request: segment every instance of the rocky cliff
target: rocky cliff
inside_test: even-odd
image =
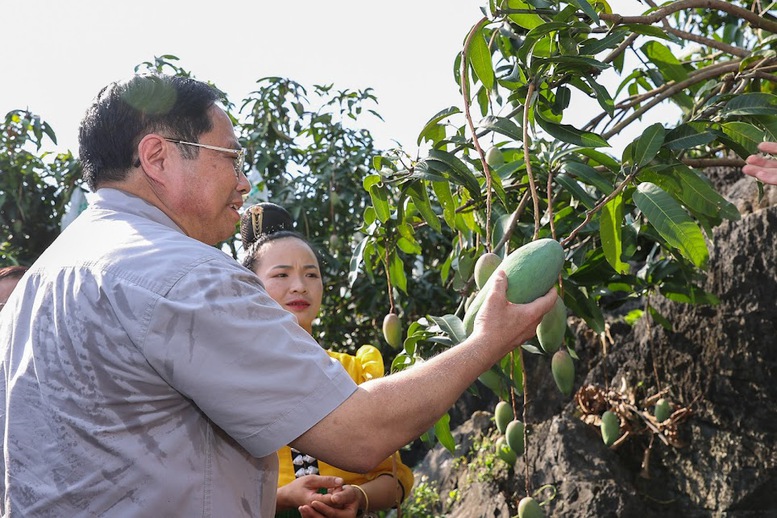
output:
[[[508,517],[517,515],[517,502],[529,492],[542,502],[546,516],[679,517],[748,517],[777,516],[777,282],[777,190],[767,187],[763,198],[759,198],[754,181],[733,170],[712,171],[711,179],[739,208],[743,218],[717,226],[709,245],[711,255],[705,289],[721,299],[717,306],[701,306],[675,303],[658,297],[650,302],[673,322],[671,331],[644,317],[631,327],[612,315],[606,340],[591,334],[583,323],[569,319],[577,338],[574,348],[579,357],[574,398],[564,398],[554,387],[546,358],[526,354],[530,391],[526,417],[529,435],[528,452],[511,467],[493,456],[493,443],[497,435],[492,419],[493,399],[465,399],[472,418],[456,429],[458,459],[439,447],[429,452],[416,469],[416,480],[441,495],[440,502],[423,513],[429,516],[474,517]],[[608,449],[599,435],[598,416],[606,407],[616,408],[621,418],[621,439]],[[671,400],[673,413],[669,420],[659,424],[652,416],[652,407],[659,395]]]

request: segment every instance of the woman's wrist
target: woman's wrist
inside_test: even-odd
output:
[[[355,488],[360,495],[357,497],[359,502],[357,516],[362,516],[369,512],[369,498],[365,490],[360,486],[355,484],[351,484],[351,487]]]

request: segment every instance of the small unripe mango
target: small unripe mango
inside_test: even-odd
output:
[[[664,398],[660,398],[657,402],[654,409],[654,415],[656,419],[659,423],[663,422],[669,418],[671,414],[671,407],[669,401]]]
[[[507,463],[508,465],[513,466],[517,460],[517,456],[513,450],[509,446],[506,442],[505,437],[501,436],[495,441],[495,449],[498,457]]]
[[[567,312],[566,307],[561,297],[557,297],[553,307],[549,312],[545,314],[537,328],[537,337],[541,347],[548,354],[554,354],[559,348],[562,345],[566,331],[566,326]]]
[[[494,146],[488,149],[485,156],[486,162],[490,167],[494,168],[498,168],[505,163],[504,157],[502,151],[498,147]]]
[[[518,506],[518,518],[544,518],[544,514],[538,502],[532,497],[527,496],[521,499]]]
[[[511,405],[505,401],[499,401],[495,408],[495,420],[497,428],[500,433],[504,434],[508,423],[514,419],[514,414]]]
[[[400,318],[394,313],[388,313],[384,318],[382,328],[383,334],[386,341],[392,348],[399,349],[402,345],[402,332]]]
[[[560,348],[553,356],[551,362],[551,368],[554,379],[558,388],[564,395],[569,396],[572,392],[574,381],[574,375],[575,373],[573,360],[565,348]]]
[[[477,288],[482,289],[485,285],[488,279],[496,269],[501,262],[501,258],[496,254],[489,252],[480,256],[476,262],[474,269],[474,277]]]
[[[601,432],[602,438],[606,446],[611,446],[620,436],[620,421],[618,416],[613,412],[608,410],[603,413],[601,420]]]
[[[516,419],[507,424],[505,431],[505,438],[508,445],[517,455],[522,455],[524,452],[524,423],[521,421]]]

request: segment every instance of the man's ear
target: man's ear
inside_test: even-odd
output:
[[[168,145],[164,138],[158,135],[152,133],[145,135],[138,145],[138,159],[145,174],[152,182],[166,184],[166,169],[170,169],[170,152],[171,146]]]

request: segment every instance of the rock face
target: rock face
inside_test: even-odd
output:
[[[416,468],[416,479],[436,484],[441,495],[456,494],[456,498],[442,504],[429,516],[485,517],[517,515],[517,503],[526,493],[526,473],[530,490],[542,503],[546,516],[733,517],[777,516],[777,254],[777,211],[775,190],[767,187],[764,199],[757,199],[753,180],[725,171],[712,178],[742,212],[742,220],[717,226],[710,244],[710,263],[705,289],[721,299],[716,306],[692,306],[664,300],[650,300],[658,311],[673,321],[671,332],[643,317],[633,328],[615,319],[610,322],[611,342],[605,359],[598,340],[591,339],[582,323],[577,326],[575,349],[579,357],[574,391],[588,385],[622,396],[622,408],[634,408],[636,418],[624,427],[631,434],[610,449],[603,444],[595,418],[585,419],[577,400],[561,396],[553,385],[547,358],[526,355],[529,384],[535,394],[542,394],[542,405],[529,403],[526,420],[529,434],[527,453],[511,468],[498,459],[484,473],[482,458],[490,453],[482,446],[498,437],[491,418],[492,400],[455,432],[464,461],[455,462],[447,452],[435,448]],[[676,425],[659,426],[647,416],[659,390],[674,404]],[[648,424],[664,433],[654,434]]]

